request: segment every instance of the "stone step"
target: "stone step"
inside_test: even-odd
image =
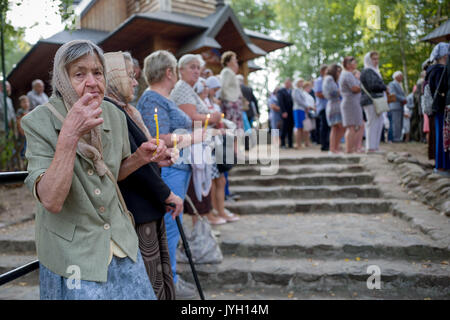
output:
[[[36,250],[35,241],[35,232],[34,221],[30,221],[28,222],[6,228],[0,228],[0,254],[35,254]]]
[[[255,175],[245,176],[230,176],[229,179],[230,186],[285,186],[287,185],[306,186],[340,185],[338,186],[351,185],[360,185],[372,183],[374,179],[372,175],[364,173],[340,173],[330,174],[324,173],[318,174],[296,175],[286,175],[264,176]]]
[[[28,285],[22,282],[18,284],[7,284],[0,287],[0,300],[40,300],[39,291],[39,285]]]
[[[391,206],[391,202],[387,200],[367,198],[349,199],[311,199],[307,200],[303,199],[295,200],[287,198],[278,199],[258,200],[241,200],[225,205],[231,212],[243,215],[254,214],[283,214],[306,213],[347,213],[370,214],[385,213],[390,211]]]
[[[362,165],[358,164],[330,164],[312,165],[314,164],[306,165],[296,165],[280,165],[277,174],[301,174],[324,173],[361,173],[365,171],[365,169]],[[265,167],[263,166],[253,165],[255,166],[240,166],[234,167],[230,173],[232,176],[247,175],[257,175],[261,173],[261,169]]]
[[[283,215],[268,215],[263,214],[242,216],[240,221],[213,227],[222,233],[219,239],[224,256],[288,258],[353,259],[376,259],[383,258],[407,260],[432,260],[436,262],[448,261],[450,254],[450,248],[445,245],[438,245],[419,230],[412,228],[407,222],[389,214],[362,215],[358,214],[333,214],[327,215],[305,214]]]
[[[372,185],[360,185],[358,186],[271,186],[267,187],[259,186],[236,186],[230,187],[231,192],[241,195],[241,199],[249,200],[262,199],[292,198],[299,199],[332,198],[380,198],[382,195],[378,188]]]
[[[247,157],[242,160],[243,164],[237,164],[236,167],[247,165],[270,165],[270,163],[274,163],[277,161],[279,165],[309,165],[328,164],[332,165],[341,164],[356,164],[360,163],[361,157],[359,156],[353,156],[339,155],[335,156],[331,155],[317,155],[313,156],[282,156],[277,159],[272,157],[263,156],[259,156],[256,162],[255,157],[251,158]]]
[[[391,298],[410,298],[423,299],[427,298],[442,299],[450,299],[450,266],[436,263],[431,263],[378,260],[362,261],[295,259],[252,258],[232,257],[223,260],[222,264],[215,264],[197,265],[196,267],[202,287],[206,289],[251,289],[253,293],[257,289],[269,287],[286,288],[293,292],[310,293],[346,292],[350,294],[358,293],[384,299]],[[188,264],[178,264],[178,269],[184,279],[193,282],[192,273]],[[369,283],[374,283],[373,273],[380,271],[380,290],[368,289],[367,281],[372,277]],[[370,271],[373,267],[377,271]]]

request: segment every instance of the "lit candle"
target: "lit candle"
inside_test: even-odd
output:
[[[208,124],[210,118],[210,114],[208,114],[206,120],[204,129],[207,130]]]
[[[177,147],[177,136],[175,133],[173,136],[173,144],[174,142],[173,146],[175,150]]]
[[[225,114],[223,112],[221,115],[222,120],[221,118],[221,122],[225,117]]]
[[[155,119],[156,127],[156,134],[157,144],[159,147],[159,127],[158,116],[157,112],[158,112],[157,108],[155,108],[154,121]]]
[[[157,146],[159,146],[159,125],[157,111],[158,111],[156,107],[155,109],[154,120],[155,120],[156,126],[156,138]],[[156,154],[156,150],[153,155],[155,156]]]

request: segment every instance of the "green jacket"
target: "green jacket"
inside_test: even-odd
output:
[[[96,174],[92,161],[77,151],[72,185],[61,212],[57,214],[49,213],[38,201],[36,217],[36,242],[38,258],[43,265],[53,272],[66,278],[72,275],[68,272],[68,267],[74,265],[79,267],[81,272],[81,280],[106,282],[111,238],[135,263],[137,258],[138,238],[131,222],[121,208],[113,182],[106,176],[100,177]],[[22,124],[27,140],[28,176],[24,183],[32,190],[37,177],[48,169],[52,161],[58,137],[62,124],[46,106],[39,106],[23,118]],[[103,111],[102,138],[104,161],[117,179],[122,160],[130,156],[128,133],[125,115],[113,105],[104,101],[101,106]],[[65,117],[67,112],[60,98],[52,96],[49,102]]]

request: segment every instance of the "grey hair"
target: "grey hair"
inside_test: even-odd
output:
[[[43,81],[39,79],[34,79],[36,80],[32,81],[32,87],[33,89],[35,85],[39,83],[43,85],[44,85],[44,82]]]
[[[85,56],[89,55],[98,57],[102,65],[103,73],[105,72],[105,61],[102,49],[92,42],[87,40],[76,40],[65,44],[59,48],[55,56],[52,79],[53,92],[62,97],[62,93],[59,86],[66,84],[62,84],[63,78],[68,78],[68,66],[75,61]],[[75,96],[72,91],[70,100],[74,100]],[[77,100],[68,102],[72,104]],[[105,81],[106,83],[106,76],[104,73]]]
[[[179,60],[178,65],[179,69],[181,69],[183,68],[192,61],[195,60],[196,60],[200,63],[200,67],[202,67],[206,64],[205,63],[201,55],[197,54],[185,54],[187,55],[183,55]]]
[[[137,60],[133,58],[131,54],[132,53],[125,51],[127,52],[122,52],[123,54],[123,56],[125,60],[126,61],[130,62],[133,66],[134,64],[134,60]]]
[[[177,63],[176,59],[172,53],[166,50],[159,50],[154,52],[145,58],[144,63],[144,76],[148,85],[160,82],[164,79],[166,71],[170,67],[175,74],[176,71]]]

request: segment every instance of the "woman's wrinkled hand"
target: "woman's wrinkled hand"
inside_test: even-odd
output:
[[[158,166],[161,167],[168,167],[173,165],[178,160],[179,156],[179,149],[177,148],[171,148],[166,150],[166,158],[163,160],[158,162]]]
[[[183,212],[183,200],[172,192],[171,192],[169,196],[166,200],[165,202],[166,206],[166,212],[168,212],[172,211],[172,216],[173,220]]]
[[[159,140],[159,147],[156,139],[152,139],[149,141],[144,143],[137,149],[135,153],[141,162],[147,164],[151,162],[158,162],[165,158],[165,156],[167,149],[166,145],[162,139]]]
[[[87,93],[79,99],[72,107],[69,111],[67,115],[63,124],[62,130],[65,134],[69,135],[73,135],[79,139],[85,134],[86,134],[96,127],[102,124],[105,121],[100,117],[102,113],[101,104],[98,100],[99,95],[97,94]]]
[[[219,112],[215,112],[211,114],[210,113],[210,118],[209,123],[214,124],[220,122],[220,121],[222,118],[222,114]]]

